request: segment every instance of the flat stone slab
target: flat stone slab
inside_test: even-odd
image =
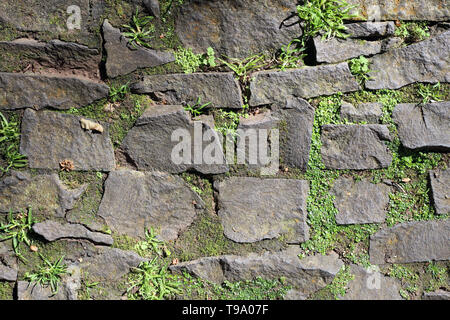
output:
[[[283,251],[274,253],[267,252],[261,255],[251,254],[245,256],[225,255],[225,256],[201,258],[197,260],[185,262],[169,267],[172,272],[177,273],[187,272],[192,275],[216,283],[221,284],[226,280],[231,282],[243,280],[249,280],[259,277],[266,279],[278,279],[285,276],[287,282],[305,295],[310,294],[324,287],[331,282],[344,264],[334,252],[328,255],[317,255],[311,256],[301,259],[297,256],[300,252],[300,248],[292,246]]]
[[[125,75],[134,71],[140,68],[154,67],[175,61],[175,57],[172,53],[153,50],[142,47],[134,48],[121,33],[119,29],[113,27],[106,18],[103,24],[103,35],[105,42],[104,46],[107,54],[106,67],[106,72],[109,77],[114,78],[120,75]]]
[[[357,5],[356,11],[365,19],[388,20],[401,20],[430,21],[446,21],[450,19],[450,10],[445,0],[419,0],[397,1],[362,0],[349,0],[348,3],[352,5]]]
[[[351,178],[345,178],[341,177],[334,182],[331,192],[335,197],[334,204],[338,211],[336,218],[337,224],[342,225],[353,224],[382,223],[385,221],[386,211],[389,201],[389,194],[390,188],[384,184],[374,184],[367,180],[355,181]]]
[[[202,104],[211,103],[207,108],[218,108],[241,109],[243,104],[240,87],[238,82],[234,77],[234,73],[229,72],[225,73],[213,72],[208,73],[178,74],[154,75],[144,76],[141,81],[131,85],[132,92],[139,94],[150,94],[166,104],[181,105],[187,104],[194,106],[200,97]]]
[[[83,129],[80,123],[81,117],[48,111],[37,112],[27,108],[24,114],[22,122],[22,134],[20,146],[20,152],[28,157],[29,168],[54,169],[60,169],[60,162],[66,160],[72,160],[74,165],[74,170],[84,170],[107,171],[114,170],[115,166],[115,160],[113,148],[109,135],[109,126],[104,123],[101,124],[104,129],[103,133]]]
[[[434,260],[450,260],[450,248],[448,244],[448,239],[450,239],[450,220],[441,220],[418,221],[402,223],[390,228],[381,230],[370,237],[370,262],[373,264],[398,263],[423,262]]]
[[[351,73],[347,63],[345,62],[334,65],[325,65],[313,67],[306,67],[284,71],[265,71],[255,72],[252,76],[252,80],[250,84],[251,96],[249,103],[252,106],[256,106],[277,103],[285,104],[287,99],[291,96],[302,98],[310,98],[325,95],[331,95],[340,92],[350,92],[359,90],[360,87],[355,78]]]
[[[248,243],[284,236],[288,243],[300,243],[309,239],[309,231],[307,223],[307,216],[306,201],[309,190],[309,185],[307,181],[300,180],[248,178],[244,177],[233,177],[223,181],[214,183],[214,187],[218,192],[218,214],[224,229],[225,236],[235,242]]]
[[[109,91],[109,87],[103,84],[87,80],[77,78],[22,74],[18,73],[0,73],[0,110],[12,110],[28,108],[39,109],[50,107],[55,109],[64,110],[86,106],[100,99],[108,97]]]
[[[37,234],[41,236],[46,240],[51,242],[62,239],[81,239],[88,240],[96,244],[107,245],[113,245],[113,238],[109,235],[98,232],[93,232],[81,225],[77,224],[69,224],[71,223],[64,224],[54,221],[48,220],[43,222],[34,224],[32,230]]]
[[[349,34],[349,38],[381,38],[390,36],[394,35],[396,27],[394,22],[392,21],[381,22],[377,21],[366,21],[368,22],[353,23],[345,24],[346,29],[346,33]]]
[[[135,163],[139,170],[158,170],[173,173],[179,173],[191,170],[206,174],[217,174],[227,172],[228,168],[219,134],[214,130],[214,118],[210,117],[204,117],[193,121],[190,115],[182,106],[162,105],[150,106],[137,121],[135,125],[128,133],[123,142],[123,149]],[[207,140],[203,141],[203,137],[207,137],[207,133],[212,135]]]
[[[434,204],[435,209],[437,214],[445,214],[450,213],[450,169],[445,170],[436,170],[430,171],[429,175],[430,175],[431,188]]]
[[[442,290],[438,290],[434,292],[424,292],[423,297],[422,295],[422,300],[450,300],[450,292]]]
[[[372,123],[374,124],[378,123],[383,114],[382,109],[382,103],[363,103],[356,106],[346,102],[343,102],[341,106],[340,113],[341,119],[347,119],[347,120],[355,123],[362,122]]]
[[[332,169],[348,169],[359,170],[385,168],[389,166],[392,161],[392,157],[383,141],[389,141],[391,140],[387,126],[383,125],[324,125],[322,128],[322,137],[321,135],[322,145],[321,152],[323,161],[326,167]]]
[[[110,173],[105,183],[105,192],[97,214],[104,219],[112,231],[134,237],[144,237],[146,229],[153,227],[161,239],[167,241],[177,239],[180,233],[186,229],[194,220],[197,214],[196,207],[200,206],[202,201],[180,177],[160,172],[115,171]]]
[[[3,281],[15,282],[17,279],[17,270],[14,269],[4,265],[0,262],[0,280]]]
[[[350,265],[350,273],[355,277],[347,285],[347,292],[340,300],[403,300],[398,291],[401,289],[401,284],[397,279],[388,277],[373,269],[366,269],[357,265]]]
[[[397,124],[399,136],[402,145],[409,149],[417,150],[438,151],[450,151],[450,102],[445,102],[431,103],[426,105],[404,104],[400,104],[395,107],[393,114],[393,121]]]
[[[295,24],[295,18],[283,23],[295,10],[295,3],[288,0],[276,0],[260,2],[249,0],[225,1],[213,0],[211,1],[187,1],[181,6],[175,19],[176,27],[176,33],[185,47],[193,48],[197,52],[206,52],[207,47],[212,47],[217,54],[235,58],[245,58],[253,54],[259,54],[263,52],[274,53],[284,45],[288,44],[291,40],[301,35],[299,24]]]
[[[435,83],[438,82],[450,82],[450,56],[448,53],[450,50],[450,31],[447,31],[437,36],[402,48],[390,50],[389,52],[372,57],[370,68],[373,72],[369,74],[371,78],[365,82],[366,88],[374,90],[377,89],[397,89],[409,84],[417,82]]]
[[[0,281],[5,281],[14,282],[17,280],[18,272],[18,260],[13,250],[12,245],[6,242],[0,242]]]
[[[345,39],[334,38],[327,40],[322,40],[321,36],[313,38],[313,41],[316,53],[316,61],[319,63],[337,63],[361,56],[370,56],[382,52],[382,41],[370,41],[358,39],[353,39],[349,38]]]
[[[84,185],[79,188],[71,190],[66,187],[60,180],[56,173],[50,174],[40,174],[32,176],[31,174],[21,171],[11,171],[11,173],[0,181],[0,213],[7,213],[11,211],[15,213],[20,211],[25,212],[30,207],[32,207],[33,212],[37,210],[49,217],[64,217],[66,212],[74,207],[76,202],[85,191],[88,185]]]

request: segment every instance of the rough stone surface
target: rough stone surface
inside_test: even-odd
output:
[[[120,75],[124,75],[132,72],[139,68],[145,68],[159,66],[176,60],[173,54],[168,52],[157,51],[141,47],[137,48],[132,47],[126,38],[122,36],[120,30],[111,26],[107,19],[103,22],[103,34],[105,42],[105,49],[107,54],[106,67],[107,76],[113,78]]]
[[[445,214],[450,213],[450,169],[445,170],[438,170],[430,171],[430,177],[431,187],[435,209],[436,209],[436,213],[441,214]]]
[[[180,173],[191,169],[206,174],[214,174],[223,173],[228,171],[219,135],[214,130],[214,122],[212,117],[207,117],[193,122],[188,112],[184,110],[182,106],[157,105],[149,107],[137,121],[135,127],[129,131],[123,142],[123,148],[140,170],[159,170],[174,173]],[[213,134],[214,139],[203,142],[201,147],[195,141],[202,141],[202,134],[207,134],[208,132]],[[189,134],[190,142],[183,134],[183,137],[176,136],[172,139],[173,134],[181,130]],[[186,141],[186,150],[175,153],[178,147]],[[177,156],[183,157],[183,161],[173,158],[172,153]],[[204,155],[213,155],[210,162]],[[203,161],[196,160],[200,155]]]
[[[434,292],[424,292],[422,299],[425,300],[450,300],[450,292],[442,290],[438,290]]]
[[[39,109],[47,107],[63,110],[85,106],[97,100],[107,97],[109,93],[108,86],[87,80],[68,77],[58,77],[39,75],[29,75],[14,73],[0,73],[0,110],[11,110],[27,108]]]
[[[378,123],[383,114],[382,109],[382,103],[366,103],[360,104],[356,107],[349,103],[343,102],[341,106],[340,113],[341,119],[346,119],[352,122],[356,123],[364,121],[368,123],[374,123],[374,124]]]
[[[72,160],[74,165],[74,170],[85,170],[108,171],[115,169],[115,161],[113,147],[109,137],[109,125],[102,123],[105,132],[98,133],[82,129],[80,123],[81,117],[48,111],[37,112],[30,109],[26,109],[22,122],[22,136],[20,146],[20,152],[28,157],[29,164],[30,168],[55,169],[60,169],[60,162],[64,160]]]
[[[327,40],[322,40],[321,35],[313,39],[316,55],[316,61],[320,63],[335,63],[348,60],[354,58],[361,56],[370,56],[382,52],[382,41],[371,41],[356,39],[344,39],[334,38]]]
[[[6,244],[6,242],[0,242],[0,281],[7,281],[14,282],[17,280],[18,270],[17,258],[11,247]]]
[[[265,105],[275,103],[285,104],[287,99],[291,96],[303,98],[309,98],[324,95],[330,95],[339,92],[350,92],[359,90],[360,87],[355,78],[351,73],[347,62],[334,65],[327,65],[312,67],[306,67],[299,69],[293,69],[286,71],[263,71],[254,73],[250,84],[251,96],[249,104],[253,106]]]
[[[225,1],[219,0],[190,0],[184,2],[176,17],[176,33],[185,47],[190,47],[199,52],[206,52],[207,47],[212,47],[217,53],[236,58],[243,58],[263,52],[274,52],[294,39],[301,35],[301,30],[295,18],[284,21],[290,17],[295,10],[295,2],[287,0],[258,1],[248,0]]]
[[[287,282],[295,288],[297,292],[306,295],[310,294],[324,287],[332,281],[343,265],[337,254],[333,253],[326,255],[317,255],[311,256],[301,259],[297,256],[300,252],[300,248],[292,246],[285,250],[280,252],[272,253],[268,252],[261,255],[253,254],[246,256],[242,256],[228,255],[224,256],[203,258],[194,261],[184,262],[170,268],[172,272],[179,273],[186,271],[195,276],[220,284],[225,280],[230,281],[250,280],[260,276],[265,279],[278,279],[285,276]]]
[[[343,300],[403,300],[399,293],[401,285],[397,279],[388,277],[375,270],[366,269],[360,266],[354,265],[350,265],[350,273],[355,277],[347,285],[348,289],[344,297],[340,298]]]
[[[96,244],[111,245],[113,244],[113,238],[109,235],[97,232],[93,232],[81,225],[77,224],[62,224],[55,221],[47,220],[47,221],[39,223],[34,224],[32,230],[37,234],[41,236],[48,241],[54,241],[62,239],[83,239],[91,241]]]
[[[66,211],[72,209],[79,198],[85,192],[87,185],[84,185],[77,189],[69,190],[59,179],[58,174],[40,174],[32,177],[28,172],[11,171],[11,173],[0,181],[0,212],[7,213],[10,211],[15,212],[24,212],[31,206],[34,211],[38,210],[49,216],[64,217]]]
[[[300,243],[306,241],[309,237],[309,230],[306,221],[307,216],[306,203],[309,186],[307,181],[297,180],[246,178],[233,177],[220,182],[215,183],[214,187],[218,192],[218,214],[224,229],[225,236],[234,241],[246,243],[275,238],[284,235],[288,243]]]
[[[278,118],[282,119],[282,123],[280,126],[280,152],[283,164],[304,170],[306,170],[309,159],[309,155],[311,146],[311,141],[315,110],[308,102],[300,98],[292,98],[287,99],[286,105],[275,114]]]
[[[444,82],[450,82],[450,30],[433,38],[401,48],[392,50],[384,54],[373,57],[370,69],[374,71],[370,73],[370,78],[365,84],[367,89],[396,89],[415,82],[425,82],[429,83]]]
[[[373,264],[397,263],[424,262],[434,260],[450,260],[450,248],[448,245],[448,239],[450,239],[450,220],[445,220],[418,221],[402,223],[390,228],[381,230],[370,237],[370,262]]]
[[[447,0],[416,0],[400,1],[378,0],[349,0],[348,3],[357,6],[356,10],[364,19],[391,20],[409,20],[422,21],[426,20],[431,21],[446,21],[450,19],[450,10],[446,1]]]
[[[333,185],[331,192],[335,197],[334,204],[338,211],[336,218],[337,224],[355,224],[378,223],[383,223],[385,219],[386,215],[385,211],[389,202],[389,187],[384,184],[374,184],[367,180],[355,181],[351,178],[346,178],[340,177]]]
[[[350,34],[350,38],[378,38],[390,36],[394,35],[396,27],[394,21],[380,22],[369,21],[367,22],[355,23],[345,24],[346,29],[346,33]]]
[[[322,146],[321,150],[323,162],[327,168],[336,169],[350,169],[359,170],[385,168],[389,166],[392,161],[392,157],[383,141],[384,140],[390,141],[389,129],[384,125],[324,125],[322,128]]]
[[[159,19],[160,17],[160,7],[159,0],[143,0],[143,3],[146,8],[150,14],[151,14],[157,18]]]
[[[393,114],[393,119],[397,125],[400,140],[407,149],[434,151],[450,151],[450,102],[439,102],[424,105],[406,104],[400,104],[395,107]]]
[[[199,97],[202,104],[209,103],[208,108],[223,108],[238,109],[242,108],[243,103],[239,83],[234,77],[234,73],[226,73],[212,72],[210,73],[176,74],[158,75],[144,76],[142,80],[132,85],[131,90],[136,93],[141,94],[151,94],[157,98],[168,104],[188,104],[192,106],[196,104]]]
[[[180,233],[191,224],[196,216],[196,204],[201,205],[201,200],[180,177],[158,172],[116,171],[110,173],[105,183],[105,192],[98,213],[105,220],[112,231],[134,237],[144,237],[145,229],[152,227],[156,229],[160,238],[166,241],[176,239]],[[123,197],[124,193],[128,196]]]
[[[50,286],[43,286],[39,284],[22,281],[17,282],[17,294],[18,300],[77,300],[78,296],[78,292],[81,288],[81,272],[80,268],[74,265],[68,267],[69,276],[64,276],[59,286],[57,294],[53,294]]]

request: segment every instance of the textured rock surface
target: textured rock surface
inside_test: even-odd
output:
[[[318,290],[330,283],[343,265],[337,254],[333,253],[326,255],[315,255],[301,259],[297,256],[300,252],[299,247],[290,247],[283,251],[275,253],[268,252],[262,255],[252,254],[245,256],[228,255],[224,256],[203,258],[197,260],[181,263],[169,268],[175,273],[180,273],[186,271],[195,276],[217,283],[221,283],[225,280],[231,281],[250,280],[260,276],[266,279],[278,279],[285,276],[287,282],[300,292],[306,295]]]
[[[450,292],[442,290],[438,290],[434,292],[425,292],[423,295],[422,299],[425,300],[450,300]]]
[[[203,104],[211,102],[208,108],[223,108],[240,109],[243,104],[239,83],[234,77],[233,73],[224,73],[212,72],[210,73],[175,74],[144,76],[142,80],[136,83],[131,86],[132,91],[139,94],[151,94],[157,98],[169,104],[188,104],[192,106],[196,104],[199,97]]]
[[[396,279],[385,276],[379,272],[371,269],[364,269],[363,267],[355,265],[350,265],[350,273],[355,277],[347,285],[348,289],[344,297],[340,298],[343,300],[403,300],[399,293],[401,286],[400,282]]]
[[[333,185],[331,192],[335,197],[334,204],[338,211],[336,218],[337,224],[353,224],[380,223],[384,222],[386,215],[385,210],[389,202],[389,187],[383,184],[374,184],[367,180],[355,181],[351,178],[350,179],[341,177]]]
[[[7,281],[14,282],[17,280],[18,270],[17,258],[11,247],[10,247],[4,242],[0,242],[0,281]]]
[[[348,92],[357,91],[360,87],[351,73],[347,63],[342,63],[334,65],[328,65],[312,67],[307,67],[285,71],[264,71],[253,73],[252,80],[250,86],[251,93],[250,106],[256,106],[277,103],[285,104],[287,99],[291,96],[303,98],[309,98],[324,95],[330,95],[339,92]]]
[[[297,180],[270,179],[248,178],[232,177],[221,182],[215,183],[214,187],[218,192],[218,214],[224,229],[224,235],[235,242],[252,242],[279,237],[283,235],[288,243],[300,243],[305,241],[310,237],[306,220],[307,215],[306,202],[309,186],[307,181]],[[274,194],[273,190],[278,190]]]
[[[141,47],[137,48],[132,47],[126,38],[122,36],[119,29],[112,27],[108,20],[105,20],[103,24],[103,34],[105,42],[104,46],[107,54],[106,67],[107,76],[112,78],[130,73],[139,68],[145,68],[159,66],[176,60],[173,53],[158,51]]]
[[[434,260],[450,260],[450,248],[448,245],[448,239],[450,239],[450,220],[432,220],[430,221],[417,221],[398,224],[391,228],[380,230],[370,238],[370,262],[373,264],[397,263],[424,262]]]
[[[439,102],[424,105],[406,104],[400,104],[395,107],[393,114],[393,119],[397,125],[399,136],[403,146],[409,149],[413,149],[433,151],[450,151],[450,102]]]
[[[450,213],[450,169],[445,170],[438,170],[430,171],[430,179],[434,205],[436,210],[436,213],[441,214],[445,214]]]
[[[346,33],[350,35],[350,38],[378,38],[390,36],[394,35],[396,27],[395,28],[395,23],[391,21],[383,22],[368,21],[368,22],[355,23],[345,24],[346,29]]]
[[[64,217],[66,211],[72,209],[76,202],[88,187],[84,185],[77,189],[71,190],[64,186],[57,174],[41,174],[33,176],[26,172],[13,171],[0,181],[0,212],[6,213],[10,211],[15,212],[25,212],[29,207],[33,207],[33,211],[38,210],[48,216]]]
[[[20,145],[20,152],[28,157],[29,164],[30,168],[55,169],[59,169],[61,160],[72,160],[74,165],[74,170],[85,170],[108,171],[115,169],[115,161],[113,147],[109,137],[109,129],[107,124],[102,124],[104,131],[102,134],[82,129],[80,123],[81,117],[48,111],[37,112],[27,108],[24,114],[22,125],[22,137]]]
[[[219,136],[216,132],[211,130],[214,126],[213,119],[208,117],[197,121],[192,121],[188,112],[184,110],[182,106],[155,105],[149,108],[144,113],[137,121],[135,127],[129,131],[123,142],[123,148],[140,170],[157,170],[166,171],[172,173],[180,173],[192,169],[205,174],[215,174],[227,172],[228,168],[224,158],[223,149]],[[186,148],[190,153],[186,159],[184,156],[187,152],[174,153],[178,147],[182,142],[186,142]],[[208,132],[213,133],[214,138],[203,142],[201,146],[198,142],[202,140],[202,135]],[[179,132],[183,129],[183,135],[181,138],[177,135],[172,139],[173,134]],[[211,154],[215,157],[210,161],[203,156]],[[172,153],[183,158],[178,160],[173,157]],[[214,151],[208,152],[209,146],[213,147]],[[196,158],[202,156],[200,159]]]
[[[54,241],[62,239],[82,239],[91,241],[96,244],[111,245],[113,244],[113,239],[111,236],[101,233],[97,232],[93,232],[81,225],[75,224],[62,224],[55,221],[47,220],[47,221],[39,223],[34,224],[32,230],[37,234],[41,236],[48,241]]]
[[[243,58],[263,52],[274,52],[301,34],[299,24],[292,24],[297,20],[291,19],[283,25],[283,21],[290,17],[292,12],[295,12],[295,3],[288,0],[259,1],[247,0],[224,1],[220,0],[190,0],[184,2],[176,18],[176,32],[184,46],[192,48],[199,52],[206,52],[207,47],[212,47],[217,52],[233,58]]]
[[[316,53],[316,61],[320,63],[335,63],[358,57],[362,55],[367,56],[378,54],[382,51],[382,41],[369,41],[357,39],[345,39],[333,38],[329,40],[322,40],[320,36],[313,39]]]
[[[315,110],[308,102],[300,98],[296,98],[292,97],[287,99],[286,105],[275,114],[278,118],[282,119],[282,123],[280,126],[280,152],[284,164],[290,166],[304,170],[306,170],[309,159],[311,141]]]
[[[0,263],[0,280],[3,281],[9,281],[13,282],[17,280],[17,270],[11,268]]]
[[[99,216],[103,217],[112,231],[134,237],[144,237],[145,229],[152,227],[156,229],[160,238],[164,240],[175,240],[179,234],[191,224],[196,216],[195,203],[200,204],[201,200],[180,177],[158,172],[115,171],[110,173],[105,184],[105,192],[98,212]],[[126,199],[122,196],[126,194]]]
[[[351,169],[358,170],[384,168],[389,166],[392,161],[392,157],[382,140],[390,140],[389,131],[386,125],[324,125],[322,128],[322,146],[321,150],[323,162],[327,168],[338,169]]]
[[[430,83],[441,82],[450,82],[450,31],[446,31],[436,37],[398,49],[395,49],[381,55],[373,57],[370,68],[373,72],[370,73],[371,78],[365,84],[367,89],[396,89],[415,82],[426,82]]]
[[[57,77],[38,75],[29,75],[13,73],[0,73],[0,109],[9,110],[28,108],[41,109],[41,108],[50,107],[63,110],[73,108],[85,106],[97,100],[107,97],[109,93],[109,89],[106,85],[82,79],[66,77]]]
[[[383,114],[382,109],[382,103],[366,103],[360,104],[356,107],[349,103],[343,102],[341,107],[340,112],[341,119],[346,119],[352,122],[356,123],[364,121],[368,123],[378,123]]]

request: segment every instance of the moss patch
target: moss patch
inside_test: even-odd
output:
[[[0,300],[13,300],[13,292],[14,284],[9,282],[0,282]]]

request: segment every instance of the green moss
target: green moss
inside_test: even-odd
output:
[[[342,268],[335,277],[331,283],[324,288],[313,294],[309,299],[316,300],[338,300],[345,296],[347,288],[349,282],[354,279],[354,275],[350,273],[350,270],[348,266],[343,266]]]
[[[13,292],[14,284],[9,282],[0,282],[0,301],[5,300],[13,300]]]

